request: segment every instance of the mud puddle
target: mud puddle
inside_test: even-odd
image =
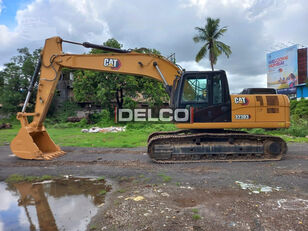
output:
[[[103,206],[106,193],[112,188],[102,179],[82,178],[69,177],[65,178],[37,182],[30,182],[8,183],[0,182],[0,231],[13,230],[49,230],[55,231],[60,230],[85,230],[90,220],[96,213],[99,207]]]

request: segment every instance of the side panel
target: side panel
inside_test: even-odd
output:
[[[288,115],[289,111],[289,103],[287,99],[286,101],[286,96],[282,95],[272,94],[265,95],[231,95],[232,105],[232,122],[249,122],[253,121],[258,122],[280,122],[289,121]]]
[[[256,96],[257,106],[257,114],[256,112],[257,117],[257,121],[284,121],[287,119],[286,116],[286,109],[287,111],[286,103],[284,97],[281,97],[284,95],[268,95],[264,96]]]
[[[231,121],[234,122],[238,122],[242,123],[249,122],[255,122],[256,120],[256,101],[254,95],[231,95]]]
[[[269,94],[265,95],[231,95],[231,122],[213,122],[197,123],[199,122],[189,123],[177,124],[177,127],[183,129],[211,129],[244,128],[288,128],[290,125],[290,104],[287,96],[283,95],[272,95]]]

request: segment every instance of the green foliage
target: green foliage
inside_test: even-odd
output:
[[[9,176],[5,181],[8,183],[15,183],[19,182],[24,181],[24,177],[20,175],[17,174],[13,174]]]
[[[111,116],[109,111],[105,109],[104,109],[100,111],[102,112],[90,114],[89,116],[89,120],[92,124],[96,124],[96,125],[101,127],[105,126],[109,126],[112,125]]]
[[[74,72],[75,79],[74,83],[74,93],[75,99],[79,102],[93,102],[98,105],[102,105],[104,109],[108,110],[112,114],[114,109],[112,106],[116,104],[118,108],[135,108],[138,100],[139,100],[141,94],[151,107],[155,105],[160,106],[163,102],[168,100],[168,96],[161,82],[152,79],[128,75],[113,73],[89,71],[85,70],[78,70]],[[122,44],[113,38],[106,41],[103,45],[115,48],[122,48]],[[160,55],[160,52],[154,49],[140,48],[136,48],[135,51],[142,53],[149,53],[157,55]],[[90,53],[94,54],[107,53],[97,49],[92,49]],[[94,117],[94,122],[99,122]]]
[[[288,141],[295,141],[299,142],[301,141],[305,141],[305,139],[300,139],[300,138],[293,140],[295,139],[290,138],[290,136],[295,137],[306,137],[308,134],[308,100],[302,99],[300,101],[294,100],[290,100],[290,104],[291,124],[289,128],[284,129],[270,130],[266,130],[261,128],[247,129],[242,129],[242,130],[250,132],[250,133],[259,134],[279,135],[283,138]]]
[[[196,213],[200,213],[199,212],[197,208],[194,208],[193,207],[192,212],[196,214]]]
[[[126,191],[126,189],[120,189],[116,191],[120,193],[125,193]]]
[[[289,135],[297,137],[304,137],[308,135],[308,120],[306,119],[298,118],[296,115],[291,117],[291,126],[287,129],[280,129],[279,132],[286,135]]]
[[[280,129],[279,132],[286,135],[289,135],[297,137],[304,137],[308,135],[308,100],[304,99],[302,99],[298,101],[296,100],[291,100],[290,103],[291,124],[291,126],[287,129]]]
[[[306,99],[302,99],[298,101],[296,100],[291,100],[290,103],[290,110],[292,117],[293,115],[295,119],[300,119],[300,118],[308,120],[308,100]]]
[[[87,147],[134,147],[146,146],[148,137],[151,133],[159,130],[164,131],[176,130],[175,124],[165,124],[167,123],[159,124],[151,124],[145,127],[138,125],[138,128],[132,128],[135,126],[130,126],[131,128],[126,127],[126,132],[110,133],[82,133],[81,128],[77,127],[73,127],[76,123],[57,123],[53,125],[49,123],[47,129],[49,134],[53,140],[57,145],[64,146]],[[0,129],[0,145],[7,145],[17,134],[20,128],[19,126],[14,126],[13,129]],[[71,124],[70,127],[66,126],[63,130],[65,124]],[[116,124],[109,124],[116,126],[123,126]]]
[[[42,177],[34,176],[24,176],[17,174],[13,174],[9,176],[5,181],[8,183],[13,183],[24,182],[28,182],[41,181],[48,180],[52,179],[52,176],[46,175],[40,176]]]
[[[3,106],[1,109],[2,112],[7,113],[14,113],[21,110],[20,106],[24,101],[26,97],[28,87],[37,62],[38,62],[40,51],[40,49],[37,49],[30,53],[28,48],[20,48],[22,49],[17,49],[19,54],[11,58],[11,62],[4,64],[4,69],[0,73],[0,102]],[[30,99],[30,104],[33,108],[35,97],[35,92]]]
[[[194,220],[198,220],[202,218],[201,217],[199,214],[193,214],[192,217]]]
[[[99,190],[99,195],[104,195],[108,192],[105,190],[101,190],[100,192]]]
[[[69,101],[67,101],[61,104],[60,104],[56,111],[51,115],[48,115],[45,121],[46,121],[46,124],[52,124],[57,125],[54,123],[64,123],[66,122],[68,117],[72,116],[76,116],[76,111],[80,110],[81,109],[79,105],[77,103]],[[80,121],[79,123],[84,123]],[[70,127],[72,126],[67,126]]]
[[[279,135],[283,135],[297,137],[306,137],[308,134],[308,121],[305,119],[299,119],[294,116],[292,116],[291,119],[291,124],[289,128],[273,130],[266,130],[261,128],[247,129],[241,129],[250,133],[257,134]],[[290,141],[296,141],[288,138],[290,137],[282,137]],[[297,142],[301,141],[300,138]]]
[[[202,42],[204,43],[202,47],[196,56],[195,60],[198,62],[202,59],[209,53],[209,62],[210,60],[212,70],[214,70],[214,64],[216,64],[218,56],[219,56],[223,53],[229,58],[232,52],[231,51],[230,46],[229,46],[222,42],[217,40],[227,31],[227,27],[225,27],[219,28],[220,19],[213,19],[209,17],[208,16],[206,25],[203,27],[195,27],[198,33],[197,35],[193,37],[194,42],[199,43],[197,42]]]
[[[48,175],[44,175],[39,178],[44,181],[45,180],[51,180],[52,178],[52,176]]]
[[[193,214],[192,217],[194,220],[198,220],[202,218],[201,217],[198,213],[199,213],[199,210],[197,208],[193,208],[192,210]]]
[[[160,176],[162,178],[163,182],[165,182],[166,183],[171,181],[172,179],[173,178],[163,173],[159,173],[158,176]]]
[[[105,179],[105,177],[103,176],[99,177],[96,179],[99,181],[104,181]]]
[[[82,121],[76,122],[71,122],[59,123],[55,123],[51,121],[47,121],[49,122],[44,125],[49,129],[50,128],[60,129],[73,128],[86,128],[90,126],[91,125],[87,124],[87,120],[85,119],[80,120]]]

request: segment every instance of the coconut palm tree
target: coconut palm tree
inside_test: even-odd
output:
[[[216,64],[218,56],[222,54],[223,53],[229,58],[232,52],[231,51],[230,46],[229,46],[222,42],[217,40],[227,31],[227,27],[225,27],[219,28],[220,19],[213,19],[209,17],[208,16],[207,21],[207,22],[204,28],[199,27],[195,27],[198,33],[197,35],[193,37],[194,42],[198,43],[199,42],[203,42],[204,44],[200,50],[197,54],[195,59],[197,63],[198,62],[202,59],[209,53],[209,59],[211,66],[213,72],[214,70],[214,64]]]

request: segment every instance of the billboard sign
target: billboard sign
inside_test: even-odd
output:
[[[296,91],[295,87],[298,83],[298,64],[297,45],[289,47],[267,54],[267,87],[277,89],[277,92],[283,94],[292,94]]]

